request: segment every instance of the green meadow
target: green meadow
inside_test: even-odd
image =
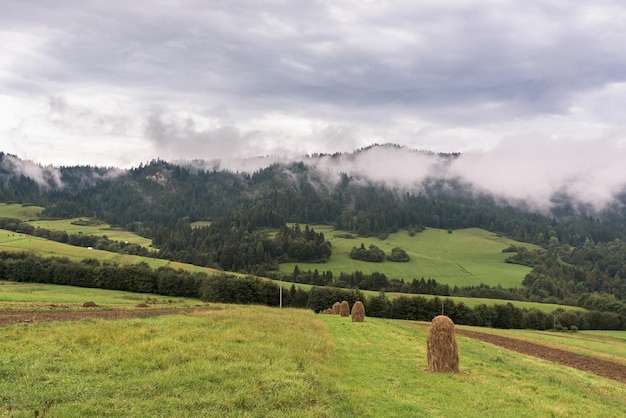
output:
[[[38,416],[55,417],[261,417],[486,417],[568,417],[581,416],[622,417],[626,409],[626,384],[531,357],[457,335],[461,372],[457,374],[434,374],[427,371],[426,347],[427,323],[369,318],[362,324],[334,315],[318,315],[306,310],[268,308],[257,306],[211,305],[221,309],[198,313],[118,320],[85,319],[77,322],[63,322],[20,324],[0,328],[0,416],[16,418]],[[577,350],[579,334],[561,343],[567,349]],[[624,360],[626,348],[614,355]]]
[[[36,227],[51,230],[65,231],[69,234],[80,234],[98,236],[105,236],[109,239],[115,241],[132,243],[147,247],[151,247],[151,240],[120,228],[112,227],[105,223],[99,223],[92,225],[83,225],[91,220],[89,218],[71,218],[73,219],[53,220],[43,220],[29,221],[28,223]]]
[[[38,219],[40,213],[44,208],[37,206],[24,206],[20,204],[16,204],[0,203],[0,217],[14,218],[19,219],[25,221]]]
[[[0,251],[28,251],[44,257],[65,257],[74,261],[80,261],[86,258],[94,258],[101,262],[107,261],[123,265],[144,262],[154,269],[161,267],[167,267],[194,272],[204,272],[210,275],[223,273],[218,270],[183,263],[160,259],[133,255],[125,255],[101,250],[78,247],[28,235],[0,229]],[[456,302],[461,302],[471,307],[481,304],[491,305],[511,303],[518,308],[536,308],[545,312],[551,312],[559,308],[579,310],[585,310],[581,308],[541,303],[493,299],[458,297],[448,297]],[[386,295],[390,298],[411,295],[391,292]],[[307,290],[312,289],[311,285],[295,283],[295,286]],[[377,296],[379,292],[367,291],[361,291],[368,296]],[[289,282],[282,282],[282,286],[288,289],[293,285]],[[428,298],[436,297],[431,295],[421,295]],[[236,273],[228,273],[243,276]]]
[[[336,274],[360,271],[367,274],[381,272],[392,278],[403,278],[407,281],[423,278],[432,278],[441,283],[460,286],[478,285],[482,283],[492,286],[499,284],[505,288],[520,287],[523,278],[532,270],[528,267],[503,262],[512,254],[502,253],[502,250],[512,245],[523,246],[531,249],[540,248],[534,245],[518,242],[477,228],[455,230],[451,233],[445,230],[435,229],[428,229],[411,237],[406,230],[391,234],[384,241],[374,237],[364,238],[359,237],[345,238],[345,231],[334,231],[332,227],[323,225],[312,225],[316,232],[323,232],[326,238],[332,244],[332,254],[328,263],[317,264],[311,263],[286,263],[279,266],[282,272],[291,273],[297,264],[301,271],[314,270],[324,271],[329,270]],[[394,247],[399,247],[405,250],[412,259],[408,262],[392,262],[387,260],[382,263],[365,262],[351,259],[349,254],[353,247],[359,247],[362,242],[367,249],[372,243],[389,255]]]
[[[586,331],[584,332],[591,335],[608,336],[609,336],[613,338],[617,338],[626,340],[626,331],[610,331],[598,330],[595,330],[591,331]]]
[[[16,232],[0,229],[0,251],[28,251],[43,257],[65,257],[73,261],[80,261],[88,258],[92,258],[102,262],[106,261],[116,263],[123,265],[144,262],[154,269],[167,266],[176,269],[181,269],[196,272],[205,272],[208,274],[215,274],[218,270],[188,264],[161,259],[134,255],[122,254],[101,250],[74,246]]]
[[[461,286],[478,285],[482,283],[494,286],[498,284],[505,288],[521,286],[521,280],[532,270],[527,267],[503,262],[510,254],[502,253],[501,250],[512,245],[524,246],[530,249],[539,248],[533,245],[522,243],[476,228],[456,230],[450,234],[446,230],[428,229],[411,237],[405,229],[391,235],[385,241],[374,237],[362,238],[356,236],[352,239],[346,238],[346,231],[335,231],[331,225],[311,225],[318,232],[324,232],[326,239],[331,242],[333,253],[328,263],[319,264],[309,263],[287,263],[279,265],[282,273],[291,273],[296,265],[302,270],[331,270],[335,275],[357,271],[369,274],[380,271],[391,278],[403,278],[408,281],[423,278],[432,278],[441,283]],[[31,225],[51,230],[59,230],[77,234],[106,235],[110,240],[126,241],[150,247],[150,240],[129,232],[106,224],[92,225],[76,225],[87,219],[80,218],[57,220],[45,220],[37,219],[38,213],[43,209],[35,206],[25,207],[15,204],[0,204],[0,216],[15,217],[28,221]],[[382,263],[372,263],[350,259],[349,254],[353,247],[359,247],[362,243],[367,247],[371,244],[376,245],[388,255],[394,247],[402,247],[411,257],[410,262],[400,263],[386,261]]]
[[[99,305],[113,306],[117,308],[134,307],[137,303],[148,300],[154,305],[166,305],[178,307],[189,307],[198,304],[198,300],[173,297],[165,297],[157,295],[126,292],[111,290],[47,284],[0,281],[0,310],[7,310],[13,307],[25,306],[38,309],[50,309],[50,304],[82,304],[87,301],[91,301]]]
[[[465,272],[461,277],[478,283],[505,284],[498,281],[498,277],[507,277],[517,287],[530,268],[503,262],[507,255],[500,251],[513,244],[536,248],[529,244],[522,244],[479,229],[458,230],[449,235],[445,230],[429,229],[411,238],[405,230],[392,234],[384,241],[374,238],[363,238],[350,239],[342,238],[342,231],[334,231],[333,227],[326,225],[313,225],[314,230],[325,233],[325,238],[332,242],[333,252],[330,262],[325,264],[315,264],[297,263],[300,269],[332,270],[334,274],[359,270],[367,273],[381,270],[390,277],[405,277],[410,278],[431,277],[443,283],[454,284],[449,280],[443,280],[434,274],[412,274],[416,264],[424,264],[429,271]],[[88,258],[117,263],[122,265],[144,262],[154,269],[165,266],[188,271],[216,274],[218,270],[154,258],[120,254],[101,250],[78,247],[28,235],[0,229],[0,251],[29,251],[45,257],[66,257],[76,262]],[[96,235],[107,235],[110,239],[123,240],[147,246],[149,241],[130,232],[120,230],[110,231],[106,224],[92,226],[76,225],[71,223],[82,218],[59,220],[35,220],[42,208],[34,206],[23,207],[17,204],[0,204],[0,216],[19,217],[35,226],[53,230]],[[372,243],[387,251],[396,246],[404,248],[411,256],[411,261],[406,263],[369,263],[350,259],[348,255],[350,250],[362,242],[367,246]],[[582,310],[581,308],[531,302],[459,297],[449,297],[472,308],[479,304],[510,303],[520,308],[536,308],[545,312],[551,312],[559,308]],[[288,263],[280,266],[281,271],[291,273],[296,263]],[[295,285],[308,291],[313,286],[305,284]],[[403,294],[390,292],[386,295],[393,299]],[[376,296],[379,292],[363,291],[365,295]],[[283,282],[283,287],[291,287],[291,283]],[[336,265],[342,266],[338,271]],[[480,279],[476,278],[481,271]],[[430,298],[435,296],[421,295]],[[419,259],[415,254],[421,254]]]
[[[17,218],[28,223],[36,228],[40,228],[57,231],[64,231],[69,234],[82,234],[96,236],[106,236],[109,240],[138,244],[148,248],[151,244],[151,240],[117,227],[113,227],[105,223],[96,221],[90,218],[50,219],[40,219],[39,215],[43,208],[36,206],[24,206],[17,204],[12,204],[0,203],[0,217]]]

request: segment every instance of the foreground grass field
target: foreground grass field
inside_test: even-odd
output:
[[[524,246],[530,249],[539,248],[529,244],[520,243],[484,230],[473,228],[453,231],[451,234],[444,230],[430,228],[411,237],[405,229],[390,235],[385,241],[374,237],[347,239],[344,231],[334,231],[332,227],[321,225],[312,225],[316,232],[324,232],[325,238],[331,242],[333,253],[328,263],[321,264],[303,263],[285,263],[280,266],[281,272],[292,273],[296,264],[303,271],[317,269],[321,271],[331,270],[335,275],[357,271],[365,273],[382,272],[393,278],[403,278],[408,281],[422,278],[433,278],[441,283],[462,286],[485,284],[494,286],[498,284],[505,288],[521,286],[521,282],[531,269],[527,267],[503,262],[511,254],[503,254],[501,250],[512,245]],[[388,255],[394,247],[402,247],[412,258],[409,262],[400,263],[387,261],[380,263],[367,262],[350,259],[349,254],[353,247],[359,247],[363,243],[366,248],[371,244],[376,245]]]
[[[222,305],[220,309],[197,314],[110,321],[89,319],[76,322],[38,323],[0,328],[0,417],[33,417],[47,409],[47,417],[222,417],[226,416],[333,417],[357,416],[372,417],[598,416],[621,417],[626,409],[626,385],[572,369],[556,365],[463,337],[457,337],[461,361],[461,374],[432,374],[426,371],[426,332],[428,324],[367,318],[365,323],[352,323],[349,319],[328,315],[316,315],[309,311],[248,306]]]

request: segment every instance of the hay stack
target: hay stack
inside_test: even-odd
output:
[[[335,314],[339,314],[340,306],[340,302],[335,302],[332,307],[332,313]]]
[[[345,317],[349,316],[350,314],[350,309],[349,304],[346,300],[342,301],[339,308],[339,312],[340,316]]]
[[[365,315],[365,311],[363,303],[360,301],[356,301],[353,306],[352,309],[351,315],[352,319],[352,322],[364,322]]]
[[[443,314],[434,318],[428,330],[427,343],[427,350],[428,370],[432,372],[459,372],[459,357],[455,337],[453,320]]]

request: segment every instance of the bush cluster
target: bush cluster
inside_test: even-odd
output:
[[[362,261],[373,262],[383,262],[385,259],[385,254],[383,250],[372,244],[366,249],[363,242],[359,248],[353,247],[349,255],[353,259]]]

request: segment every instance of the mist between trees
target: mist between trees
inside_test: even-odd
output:
[[[25,253],[0,252],[0,280],[53,284],[157,294],[164,296],[198,298],[205,302],[222,303],[255,304],[279,306],[282,291],[283,306],[310,309],[319,312],[332,306],[335,302],[345,300],[352,306],[358,300],[363,301],[368,316],[421,321],[430,321],[442,311],[457,324],[502,328],[557,329],[626,329],[626,322],[624,316],[614,312],[557,310],[551,313],[545,313],[536,309],[517,308],[511,303],[488,306],[483,304],[473,308],[446,298],[427,298],[419,296],[404,296],[389,300],[383,292],[376,296],[366,297],[360,290],[329,287],[314,287],[308,291],[292,286],[288,289],[279,287],[275,282],[257,277],[239,277],[227,274],[213,276],[164,267],[153,270],[145,263],[121,266],[92,259],[74,262],[64,258],[44,258]]]

